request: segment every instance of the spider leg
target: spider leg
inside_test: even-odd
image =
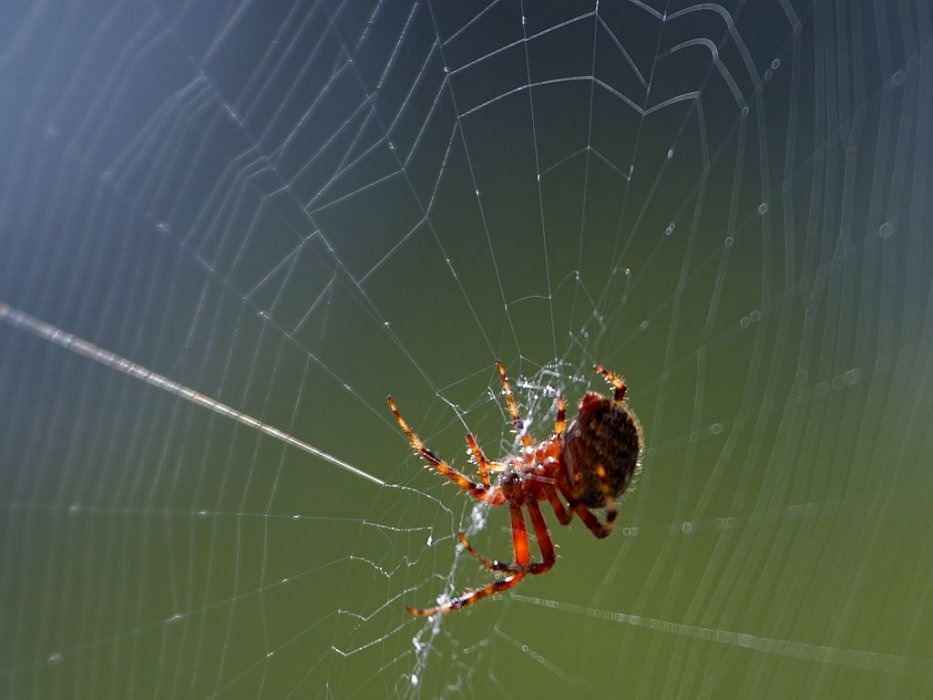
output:
[[[559,521],[562,525],[566,525],[571,522],[573,514],[572,507],[568,510],[560,499],[553,484],[544,485],[544,492]],[[566,399],[563,393],[559,393],[557,401],[557,411],[554,430],[553,437],[561,441],[559,444],[562,444],[562,436],[564,432],[566,424]]]
[[[574,509],[588,529],[592,532],[595,537],[601,539],[606,537],[611,533],[614,520],[616,519],[617,513],[614,506],[610,507],[607,511],[607,518],[605,524],[599,522],[598,518],[583,504],[577,504]]]
[[[571,522],[573,514],[573,509],[568,510],[560,499],[553,485],[548,484],[543,486],[543,489],[551,506],[561,525],[566,525]]]
[[[503,364],[501,361],[497,361],[497,366],[500,376],[507,406],[512,421],[515,427],[516,432],[520,437],[523,445],[527,447],[533,444],[533,437],[523,429],[524,425],[507,376]]]
[[[472,556],[478,560],[483,568],[495,571],[506,571],[516,573],[526,573],[535,575],[544,573],[552,567],[556,560],[556,555],[553,543],[548,533],[547,526],[537,502],[533,502],[527,504],[542,557],[542,562],[533,562],[527,561],[523,564],[519,563],[518,555],[514,564],[497,560],[492,560],[482,555],[474,549],[463,533],[458,533],[458,538],[461,544]],[[510,514],[517,511],[520,525],[516,525],[516,517],[512,515],[513,537],[513,548],[518,552],[518,547],[515,541],[516,535],[524,542],[523,546],[528,549],[527,529],[521,514],[521,507],[517,505],[514,509],[510,506]]]
[[[513,544],[513,550],[515,558],[515,564],[522,569],[526,569],[530,561],[530,547],[526,523],[520,505],[510,501],[509,507]]]
[[[510,563],[497,560],[492,560],[482,555],[474,549],[462,532],[458,534],[459,541],[470,554],[479,561],[484,568],[496,571],[506,571],[526,573],[530,560],[530,548],[526,524],[521,510],[521,506],[511,502],[509,506],[515,563]]]
[[[488,488],[488,484],[478,484],[459,472],[433,453],[412,430],[400,413],[393,399],[390,395],[387,400],[389,407],[413,449],[432,467],[475,498],[496,505],[505,502],[500,490]]]
[[[617,516],[618,512],[614,503],[607,506],[606,523],[600,523],[598,519],[584,504],[575,502],[568,488],[565,484],[559,482],[558,485],[562,495],[566,498],[569,504],[568,523],[574,513],[577,513],[588,529],[599,539],[607,537],[610,533]]]
[[[507,562],[487,558],[478,552],[469,542],[464,533],[460,532],[458,535],[458,540],[465,550],[473,556],[480,564],[485,569],[496,571],[507,571],[512,570],[513,565]]]
[[[505,591],[515,586],[525,577],[525,573],[517,573],[510,576],[496,580],[481,588],[469,591],[437,607],[424,609],[407,606],[407,610],[411,615],[426,616],[432,616],[439,613],[443,614],[455,610],[472,605],[486,597]]]
[[[558,394],[557,405],[558,407],[555,422],[554,433],[552,434],[556,437],[561,436],[564,432],[566,420],[566,401],[564,393]]]
[[[540,573],[531,569],[530,563],[530,549],[526,524],[519,504],[510,503],[509,507],[512,529],[514,554],[516,562],[513,566],[489,560],[477,553],[461,533],[460,538],[469,552],[483,563],[488,563],[491,567],[502,566],[496,569],[513,571],[512,575],[493,581],[482,587],[467,591],[439,606],[426,609],[407,607],[409,614],[423,616],[432,616],[438,613],[443,613],[469,606],[488,596],[510,589],[516,585],[529,573]],[[539,510],[538,515],[543,525],[543,519]],[[553,546],[547,538],[551,550],[553,555]],[[534,522],[537,530],[537,523],[532,516]]]
[[[529,571],[533,574],[542,574],[548,571],[554,564],[556,560],[555,548],[539,505],[536,501],[531,501],[527,505],[534,529],[538,545],[542,555],[542,561],[538,563],[533,563],[529,565]]]
[[[617,402],[621,402],[625,395],[627,387],[622,376],[604,368],[596,363],[594,370],[601,374],[604,378],[615,390],[614,399]]]
[[[488,459],[476,441],[473,435],[468,433],[466,439],[471,457],[478,469],[483,486],[490,487],[489,472],[501,469],[501,465]]]

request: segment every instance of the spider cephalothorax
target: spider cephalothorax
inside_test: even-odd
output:
[[[547,499],[561,524],[568,525],[575,513],[598,539],[608,536],[617,515],[615,502],[629,487],[638,469],[643,446],[638,420],[625,402],[626,387],[623,378],[597,365],[593,366],[615,390],[612,400],[596,392],[587,392],[579,404],[577,414],[565,432],[566,404],[563,394],[558,396],[554,431],[548,439],[536,444],[530,434],[522,430],[523,423],[503,365],[497,364],[510,416],[523,444],[519,453],[497,461],[489,460],[469,433],[466,438],[472,460],[477,466],[480,482],[473,481],[433,453],[410,428],[390,396],[387,401],[399,425],[414,449],[430,466],[477,499],[493,505],[509,504],[514,556],[514,563],[487,559],[475,551],[461,532],[458,540],[485,568],[508,574],[480,588],[466,592],[434,608],[407,608],[414,615],[431,615],[465,607],[493,594],[512,588],[528,574],[539,574],[548,571],[556,560],[555,549],[538,502]],[[542,557],[540,562],[531,562],[529,538],[523,508],[528,510]],[[590,509],[605,509],[605,521],[601,522]],[[500,475],[495,486],[489,481],[492,471]]]

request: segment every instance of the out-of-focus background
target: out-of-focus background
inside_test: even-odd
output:
[[[108,0],[100,2],[6,2],[0,10],[0,636],[0,695],[13,698],[253,697],[916,697],[933,693],[933,305],[933,19],[929,2],[693,2],[646,0],[594,3],[471,2]],[[503,359],[533,431],[547,435],[558,390],[575,404],[586,389],[606,390],[590,367],[597,361],[626,375],[648,446],[638,487],[623,500],[617,533],[598,542],[577,522],[567,529],[548,516],[561,556],[553,570],[496,599],[432,621],[404,612],[491,579],[455,546],[462,528],[489,557],[511,556],[506,513],[480,509],[413,457],[384,403],[388,392],[434,451],[468,470],[462,434],[472,430],[492,456],[514,447],[494,367]],[[206,406],[189,388],[325,452],[313,455]],[[105,350],[178,383],[155,386]],[[74,351],[86,347],[40,323],[94,344],[97,363]]]

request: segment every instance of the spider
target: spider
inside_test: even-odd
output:
[[[542,574],[551,569],[556,560],[555,548],[538,501],[547,500],[561,525],[568,525],[575,513],[596,538],[609,536],[617,514],[615,502],[629,487],[639,468],[643,446],[639,422],[624,400],[627,388],[622,377],[598,365],[593,367],[615,389],[612,400],[591,390],[581,399],[576,416],[565,431],[566,401],[562,393],[558,395],[555,425],[550,437],[536,445],[532,436],[523,430],[523,422],[503,365],[500,360],[497,365],[509,414],[522,443],[520,452],[497,461],[489,460],[471,433],[466,435],[469,456],[478,469],[479,483],[458,471],[428,448],[413,431],[399,411],[392,397],[388,397],[389,408],[412,447],[428,465],[475,498],[494,506],[508,504],[514,556],[513,563],[488,559],[475,550],[462,532],[458,534],[459,542],[485,569],[505,574],[486,585],[463,593],[436,607],[407,609],[412,615],[431,616],[469,606],[489,596],[513,588],[528,575]],[[523,510],[527,508],[541,555],[541,561],[532,561],[527,527]],[[605,521],[601,522],[591,509],[605,509]],[[501,475],[494,486],[489,479],[493,471]]]

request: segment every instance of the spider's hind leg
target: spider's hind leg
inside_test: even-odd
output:
[[[491,560],[479,554],[469,543],[461,532],[458,536],[465,549],[486,568],[497,571],[508,571],[510,575],[493,581],[482,587],[467,591],[439,606],[431,608],[421,608],[407,607],[408,612],[413,615],[430,616],[440,613],[444,613],[472,605],[486,597],[512,588],[522,581],[527,574],[543,574],[550,569],[556,560],[556,554],[542,514],[536,501],[527,504],[542,557],[542,562],[531,562],[528,535],[521,504],[510,503],[510,512],[512,528],[515,563],[510,564],[496,560]]]
[[[622,376],[604,368],[597,363],[593,368],[604,377],[604,378],[614,389],[614,401],[621,402],[624,398],[627,388]]]
[[[479,553],[471,544],[464,533],[460,532],[458,535],[458,539],[462,547],[478,561],[483,569],[495,571],[509,571],[514,570],[514,565],[503,561],[490,559]]]
[[[458,533],[458,538],[461,544],[480,564],[484,568],[495,571],[538,575],[547,572],[556,561],[556,553],[540,508],[535,501],[526,505],[529,511],[542,558],[540,562],[530,562],[530,548],[527,529],[520,505],[510,505],[510,511],[515,559],[515,563],[493,560],[482,555],[472,547],[464,533]]]
[[[420,616],[432,616],[439,613],[445,613],[472,605],[486,597],[508,590],[518,584],[525,577],[525,573],[516,573],[501,579],[498,579],[483,587],[468,591],[436,607],[430,608],[415,608],[410,606],[406,608],[410,614]]]

